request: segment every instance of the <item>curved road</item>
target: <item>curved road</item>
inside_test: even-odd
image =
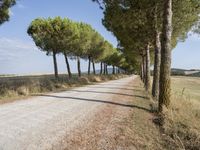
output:
[[[133,94],[131,87],[136,76],[132,76],[125,78],[121,79],[78,88],[75,88],[64,92],[48,94],[45,94],[24,100],[18,101],[11,103],[0,105],[0,150],[26,150],[61,149],[66,149],[70,147],[66,142],[73,138],[74,134],[78,129],[87,128],[90,122],[98,119],[97,114],[102,113],[106,110],[106,106],[109,106],[108,112],[112,108],[120,106],[123,110],[128,110],[132,107],[126,100],[132,98]],[[65,145],[65,147],[60,146],[61,143]],[[102,124],[104,124],[103,121],[106,117],[103,117]],[[109,113],[105,114],[109,116]],[[77,149],[81,149],[79,146]],[[73,143],[72,141],[69,143]]]

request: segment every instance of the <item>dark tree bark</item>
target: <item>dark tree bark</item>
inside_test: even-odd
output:
[[[55,77],[57,80],[58,76],[58,69],[57,65],[56,52],[53,51],[53,57],[54,69]]]
[[[146,91],[150,91],[150,45],[148,44],[146,48],[146,76],[145,85]]]
[[[81,72],[80,61],[80,57],[77,57],[77,64],[78,72],[78,76],[81,77]]]
[[[104,73],[103,72],[103,63],[101,61],[100,66],[100,74]]]
[[[115,74],[115,66],[113,64],[113,69],[112,74]]]
[[[106,63],[106,75],[108,75],[108,67]]]
[[[88,59],[89,63],[88,61],[88,75],[90,75],[91,62],[91,59],[89,55]]]
[[[96,72],[95,67],[95,63],[93,59],[92,61],[93,69],[93,73],[95,76]]]
[[[104,62],[104,76],[106,73],[106,64]]]
[[[172,0],[164,0],[164,5],[163,24],[162,38],[161,45],[161,58],[160,77],[160,85],[159,104],[159,112],[162,112],[163,110],[163,106],[165,106],[168,108],[170,104],[171,88],[171,80],[170,76],[171,72],[171,46],[172,28]]]
[[[143,63],[141,63],[140,68],[140,77],[143,82],[144,77],[143,72]]]
[[[120,72],[120,68],[118,68],[118,74],[122,73]]]
[[[143,55],[142,57],[143,65],[143,83],[146,84],[145,82],[146,78],[146,61],[145,60],[146,56]]]
[[[70,67],[69,62],[67,56],[67,55],[68,54],[64,53],[66,63],[68,74],[70,80],[72,76]]]
[[[161,48],[160,38],[160,34],[158,30],[156,30],[156,35],[155,33],[156,37],[155,44],[154,61],[154,69],[153,78],[152,91],[152,95],[156,101],[157,99],[158,101],[159,93],[159,87],[160,71],[160,56],[161,58],[160,54]]]

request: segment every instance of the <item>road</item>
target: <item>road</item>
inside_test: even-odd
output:
[[[112,121],[115,117],[116,114],[125,115],[132,107],[129,102],[132,98],[133,94],[131,87],[133,85],[135,76],[125,78],[98,84],[81,87],[58,93],[44,94],[30,98],[26,100],[22,100],[0,105],[0,150],[33,150],[56,149],[113,149],[110,147],[105,148],[105,143],[108,143],[110,136],[113,131],[109,131],[116,127],[111,127]]]

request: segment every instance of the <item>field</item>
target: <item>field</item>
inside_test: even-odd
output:
[[[177,77],[173,77],[172,80],[172,90],[174,94],[181,94],[187,96],[188,100],[194,101],[195,102],[199,102],[200,104],[200,77],[190,77],[181,76]]]
[[[166,138],[168,145],[171,145],[170,149],[199,149],[200,145],[200,125],[199,127],[200,121],[200,78],[196,77],[176,76],[177,77],[172,77],[172,96],[171,109],[167,110],[166,111],[166,117],[164,126],[165,132],[171,139]]]

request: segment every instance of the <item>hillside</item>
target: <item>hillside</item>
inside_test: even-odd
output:
[[[171,74],[174,75],[189,76],[200,77],[200,70],[198,69],[192,69],[188,70],[184,69],[172,68],[171,72],[172,70]]]

